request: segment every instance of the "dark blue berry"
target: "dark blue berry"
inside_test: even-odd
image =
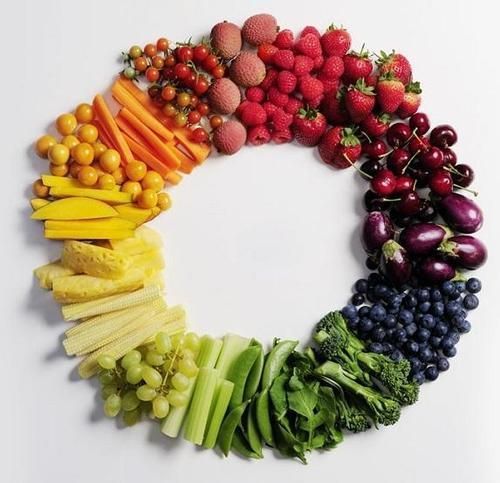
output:
[[[419,344],[416,342],[412,340],[413,341],[408,341],[405,345],[407,352],[411,354],[415,354],[419,352]]]
[[[370,273],[368,277],[368,281],[369,285],[375,285],[375,284],[383,282],[383,278],[379,273],[373,272],[374,273]]]
[[[349,304],[342,308],[342,315],[348,320],[356,318],[358,313],[356,308],[353,304]]]
[[[439,357],[436,364],[437,368],[440,372],[443,372],[448,370],[450,366],[448,359],[444,357]]]
[[[414,316],[409,310],[403,309],[399,312],[399,315],[398,320],[404,325],[411,324],[409,323],[413,322]]]
[[[376,304],[374,305],[373,305],[370,311],[370,317],[373,321],[377,322],[381,322],[385,319],[387,314],[385,308],[380,304]]]
[[[377,354],[381,354],[383,351],[383,346],[381,343],[377,342],[373,342],[368,345],[368,350]]]
[[[430,337],[431,334],[429,330],[423,327],[422,327],[420,328],[419,328],[416,334],[416,339],[422,342],[423,342],[427,341]]]
[[[366,306],[363,306],[358,309],[358,313],[359,317],[364,317],[368,315],[370,311],[370,307]]]
[[[421,322],[422,327],[426,328],[427,329],[432,329],[435,327],[436,323],[435,318],[430,314],[426,314],[422,317]]]
[[[371,332],[371,339],[376,342],[380,342],[384,341],[386,334],[385,330],[381,327],[380,326],[376,326]]]
[[[418,372],[413,375],[413,379],[418,385],[422,385],[425,381],[425,376],[423,372]]]
[[[374,288],[374,294],[379,300],[385,297],[388,292],[388,287],[382,284],[376,284]]]
[[[411,371],[413,374],[417,372],[419,372],[422,367],[422,364],[418,357],[412,356],[408,358],[411,366]]]
[[[408,294],[404,297],[403,302],[404,306],[408,308],[412,308],[417,306],[418,305],[418,301],[415,295],[411,294]]]
[[[413,323],[411,323],[405,326],[405,330],[408,336],[412,336],[417,332],[418,328],[417,324]]]
[[[417,300],[420,302],[425,302],[430,300],[430,291],[426,288],[419,288],[417,292]]]
[[[390,358],[394,361],[397,362],[401,361],[404,357],[404,356],[401,351],[396,349],[390,354]]]
[[[446,337],[449,337],[453,342],[455,346],[459,341],[460,339],[460,335],[458,331],[454,330],[450,330]]]
[[[482,285],[481,281],[478,279],[473,277],[469,279],[466,283],[466,287],[467,291],[473,294],[477,293],[481,291]]]
[[[407,336],[407,332],[402,328],[400,328],[395,330],[393,337],[395,342],[404,343],[406,340]]]
[[[448,330],[449,330],[447,324],[445,324],[445,323],[441,321],[437,323],[433,330],[433,333],[438,336],[442,336],[447,334]]]
[[[365,301],[365,299],[364,295],[359,293],[354,293],[351,298],[351,302],[354,306],[358,306],[362,305]]]
[[[370,319],[366,317],[364,317],[360,319],[359,326],[358,326],[360,331],[367,332],[371,331],[372,330],[374,326],[374,322]]]
[[[460,298],[461,294],[456,290],[453,291],[453,292],[448,295],[448,299],[451,300],[458,300]]]
[[[432,348],[436,349],[440,348],[442,338],[438,336],[431,336],[429,340],[429,343]]]
[[[435,288],[431,290],[430,295],[430,300],[434,302],[441,301],[442,299],[442,295],[441,291],[437,288]]]
[[[443,315],[445,311],[445,307],[443,303],[444,302],[438,301],[433,304],[432,304],[430,312],[432,314],[439,317]]]
[[[419,304],[418,309],[421,313],[428,313],[431,307],[431,302],[427,301],[426,301]]]
[[[473,310],[477,308],[479,304],[479,300],[477,296],[473,294],[467,294],[463,299],[463,305],[466,310]]]
[[[367,292],[368,288],[368,281],[365,279],[360,279],[356,281],[354,287],[356,292],[361,293],[363,294]]]
[[[457,330],[461,333],[466,333],[470,332],[471,328],[471,325],[469,321],[468,320],[464,320],[459,324],[461,325],[456,325]]]
[[[438,378],[439,374],[438,368],[432,364],[425,369],[425,376],[427,380],[432,381],[436,380]]]
[[[347,324],[350,329],[356,331],[359,325],[359,318],[357,317],[353,319],[347,319]]]
[[[419,359],[424,363],[429,362],[433,357],[433,351],[428,347],[423,347],[419,352]]]
[[[390,343],[388,342],[384,342],[383,345],[383,353],[386,354],[387,354],[393,351],[394,350],[394,346]]]
[[[460,305],[458,302],[454,301],[450,301],[446,303],[445,307],[445,311],[446,315],[451,316],[455,315],[460,309]]]
[[[452,346],[448,348],[443,348],[443,355],[449,358],[456,356],[457,350],[455,346]]]
[[[396,318],[394,314],[388,314],[382,323],[383,326],[389,329],[392,328],[396,327],[397,323],[397,322]]]
[[[464,292],[466,288],[466,285],[464,281],[458,281],[456,282],[455,283],[455,290],[459,292],[460,293]]]
[[[378,302],[378,299],[374,293],[374,291],[373,290],[369,290],[366,295],[367,300],[372,303],[374,303]]]
[[[442,285],[441,289],[442,291],[445,295],[449,295],[453,292],[455,291],[455,287],[452,281],[445,281]]]

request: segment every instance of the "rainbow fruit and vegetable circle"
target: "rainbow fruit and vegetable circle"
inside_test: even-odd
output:
[[[68,356],[80,356],[79,375],[99,378],[106,417],[120,417],[128,427],[148,418],[158,422],[163,435],[217,450],[226,456],[232,451],[246,458],[262,459],[265,446],[304,463],[309,451],[335,448],[346,435],[398,422],[403,407],[417,402],[421,383],[436,380],[456,354],[458,340],[472,328],[467,314],[477,307],[481,282],[468,274],[486,262],[487,248],[473,234],[483,226],[483,215],[473,198],[473,167],[458,162],[454,149],[458,133],[448,124],[431,127],[427,114],[420,111],[421,90],[407,58],[398,52],[353,51],[348,30],[332,25],[322,32],[309,25],[297,35],[279,26],[271,14],[255,14],[240,26],[227,21],[217,23],[200,42],[173,43],[163,37],[143,48],[133,45],[123,56],[124,66],[112,85],[110,96],[96,95],[91,103],[83,103],[56,119],[54,133],[42,136],[35,144],[37,155],[48,160],[48,172],[33,184],[32,219],[43,221],[45,238],[63,241],[60,258],[34,270],[40,284],[61,304],[63,320],[74,323],[66,332],[63,344]],[[369,185],[364,195],[365,216],[361,235],[369,276],[354,282],[354,293],[346,306],[325,315],[314,327],[311,340],[301,349],[298,341],[275,339],[269,348],[255,339],[228,333],[220,338],[187,331],[185,309],[164,299],[162,241],[160,235],[144,225],[170,208],[174,187],[216,151],[231,156],[245,146],[293,142],[316,149],[325,165],[324,176],[335,176],[336,169],[356,169]]]

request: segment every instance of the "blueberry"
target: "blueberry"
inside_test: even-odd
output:
[[[421,367],[422,369],[422,364],[418,357],[412,356],[409,359],[409,360],[411,367],[411,371],[413,374],[420,371]]]
[[[481,291],[482,285],[481,281],[478,279],[473,277],[469,279],[466,283],[466,287],[467,291],[473,294],[477,293]]]
[[[434,365],[429,365],[425,370],[425,376],[427,380],[432,381],[436,380],[438,377],[439,373],[438,368]]]
[[[378,258],[373,256],[370,256],[366,258],[365,263],[366,267],[370,270],[377,270],[379,267],[379,260]]]
[[[352,330],[357,330],[357,329],[359,325],[359,318],[357,317],[353,319],[347,319],[347,323],[348,327]]]
[[[467,294],[463,299],[463,305],[466,310],[473,310],[477,308],[479,304],[479,300],[477,296],[473,294]]]
[[[385,342],[381,345],[383,345],[383,353],[386,354],[391,352],[394,350],[394,346],[390,343],[389,342]]]
[[[354,293],[351,298],[351,302],[354,306],[358,306],[363,304],[365,300],[365,296],[359,293]]]
[[[413,375],[413,379],[418,385],[422,385],[423,384],[425,380],[425,376],[423,372],[418,372]]]
[[[388,298],[388,302],[391,306],[399,308],[401,306],[402,302],[403,299],[401,295],[396,293],[397,294],[391,294]]]
[[[461,324],[465,319],[465,318],[462,314],[458,313],[457,313],[451,317],[450,320],[451,324],[452,324],[455,326],[457,326]]]
[[[451,300],[458,300],[460,298],[461,294],[456,290],[453,291],[453,292],[448,295],[448,299]]]
[[[427,301],[426,301],[419,304],[418,309],[421,313],[428,313],[431,307],[431,302]]]
[[[372,290],[368,290],[366,297],[369,302],[374,303],[378,301],[378,299],[374,293],[374,291]]]
[[[452,281],[445,281],[442,285],[441,289],[443,294],[448,295],[455,291],[455,287]]]
[[[440,347],[442,338],[438,336],[431,336],[429,340],[429,343],[432,348],[437,349]]]
[[[451,335],[447,335],[442,339],[441,343],[441,347],[443,350],[448,349],[454,347],[456,343],[452,337],[449,336]]]
[[[447,325],[443,322],[441,321],[437,323],[433,330],[433,333],[438,336],[442,336],[447,334],[448,330],[449,330]]]
[[[397,326],[397,323],[396,318],[394,314],[388,314],[382,323],[383,326],[389,329]]]
[[[356,291],[357,292],[363,294],[367,292],[368,288],[368,281],[365,279],[360,279],[355,282],[354,287]]]
[[[360,319],[359,326],[358,326],[360,331],[367,332],[371,331],[372,330],[374,326],[374,322],[370,319],[366,317],[364,317]]]
[[[432,304],[430,312],[432,314],[439,317],[443,315],[445,311],[445,307],[443,303],[444,302],[438,301],[433,304]]]
[[[414,318],[412,313],[409,310],[403,309],[399,312],[399,316],[398,319],[403,325],[407,325],[411,323],[411,321],[412,323]]]
[[[421,321],[421,325],[426,329],[432,329],[435,327],[436,323],[435,319],[434,318],[431,314],[426,314],[422,317]]]
[[[466,285],[464,281],[458,281],[456,282],[455,283],[455,290],[459,292],[460,293],[464,292],[466,288]]]
[[[373,291],[375,296],[380,300],[381,299],[387,294],[389,290],[388,287],[382,284],[376,284]]]
[[[466,333],[470,332],[471,328],[471,325],[469,321],[467,320],[463,320],[461,324],[456,326],[457,330],[461,333]]]
[[[423,349],[419,351],[419,359],[424,363],[428,362],[433,358],[433,354],[432,350],[428,347],[424,347]]]
[[[430,291],[426,288],[419,288],[417,292],[417,300],[420,302],[425,302],[430,300]]]
[[[404,298],[403,301],[403,305],[404,303],[405,307],[410,308],[416,307],[418,305],[418,301],[415,295],[411,294],[407,294]]]
[[[439,357],[436,364],[437,368],[440,372],[443,372],[448,370],[450,366],[448,359],[444,357]]]
[[[393,337],[396,342],[403,343],[406,341],[407,333],[404,328],[400,328],[395,330]]]
[[[449,358],[456,356],[457,350],[455,346],[452,346],[448,348],[443,348],[443,355]]]
[[[458,331],[454,330],[450,330],[447,336],[452,340],[454,345],[455,345],[459,342],[460,338],[460,335]]]
[[[404,357],[401,351],[396,349],[390,354],[390,358],[394,361],[397,362],[401,361]]]
[[[376,304],[374,305],[373,305],[370,311],[370,317],[373,321],[377,322],[381,322],[385,319],[387,314],[385,308],[380,304]]]
[[[377,342],[373,342],[368,345],[368,351],[371,352],[378,354],[381,354],[383,350],[383,346],[381,343]]]
[[[374,273],[370,273],[368,277],[368,284],[374,286],[375,284],[383,282],[383,278],[379,273],[373,272]]]
[[[422,342],[423,342],[427,341],[430,337],[431,334],[429,330],[423,327],[422,327],[420,328],[419,328],[416,334],[416,339]]]
[[[370,311],[370,307],[366,306],[363,306],[358,309],[358,313],[359,317],[364,317],[368,315]]]
[[[394,335],[394,332],[398,329],[394,328],[391,328],[386,330],[386,337],[389,339],[393,339]]]
[[[460,305],[458,302],[454,301],[450,301],[446,303],[445,308],[445,312],[448,316],[452,316],[457,313],[460,309]]]
[[[408,341],[405,345],[407,352],[413,354],[417,354],[419,351],[419,344],[416,342],[412,340],[413,341]]]
[[[399,307],[389,306],[386,310],[388,314],[395,315],[397,315],[399,312]]]
[[[386,334],[385,330],[381,327],[380,326],[376,326],[371,332],[371,339],[376,342],[380,342],[384,341]]]
[[[417,331],[418,329],[418,327],[415,323],[411,323],[406,326],[405,325],[405,330],[408,336],[413,336]]]
[[[437,288],[435,288],[431,290],[430,295],[430,300],[434,302],[437,302],[442,300],[442,296],[441,291]]]
[[[357,317],[357,310],[355,306],[351,304],[349,304],[342,308],[342,314],[347,320],[353,319]]]

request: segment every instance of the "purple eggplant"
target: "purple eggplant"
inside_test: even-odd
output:
[[[401,285],[405,283],[410,279],[412,272],[412,264],[406,250],[400,244],[393,240],[387,240],[382,247],[382,268],[387,277],[396,285]]]
[[[404,229],[401,233],[399,240],[400,244],[407,250],[409,254],[419,256],[428,254],[438,248],[440,244],[444,241],[449,233],[445,228],[437,224],[431,223],[416,223]]]
[[[363,247],[367,253],[372,253],[380,249],[385,242],[393,238],[394,234],[394,227],[388,215],[380,211],[372,211],[366,216],[363,227],[362,238]]]
[[[459,235],[450,238],[442,243],[439,248],[439,251],[449,257],[450,261],[459,265],[465,268],[473,270],[478,268],[484,264],[487,258],[487,250],[484,244],[478,239],[470,235]]]
[[[423,260],[419,265],[419,272],[422,278],[431,283],[440,283],[454,278],[456,274],[455,269],[451,264],[441,259],[433,257],[430,257]]]
[[[482,227],[483,221],[483,214],[481,210],[474,201],[458,193],[453,193],[441,199],[437,204],[439,213],[450,226],[453,230],[464,233],[473,233],[477,231]]]

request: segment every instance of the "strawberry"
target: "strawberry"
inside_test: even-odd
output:
[[[310,100],[308,102],[308,106],[312,108],[317,109],[319,108],[324,98],[324,94],[321,94]]]
[[[295,49],[300,53],[314,59],[317,57],[322,55],[322,51],[320,42],[319,37],[312,33],[307,33],[297,41],[295,45]]]
[[[341,57],[337,56],[331,56],[327,57],[321,69],[321,74],[324,78],[329,79],[340,79],[344,72],[344,63]]]
[[[271,119],[274,114],[278,108],[277,106],[269,101],[265,101],[262,105],[266,113],[268,119]]]
[[[297,55],[295,57],[293,71],[294,74],[299,77],[306,74],[310,73],[314,67],[314,61],[310,57],[303,55]]]
[[[247,131],[247,143],[251,144],[256,146],[268,143],[271,139],[271,134],[269,130],[265,124],[261,124],[254,126],[250,127]]]
[[[406,87],[404,97],[402,102],[397,110],[397,114],[401,119],[407,118],[411,116],[417,112],[420,106],[421,100],[420,94],[422,93],[419,82],[410,82]]]
[[[359,53],[351,52],[343,57],[344,65],[344,69],[343,80],[346,85],[353,84],[360,78],[365,78],[371,74],[373,67],[373,65],[369,57],[369,53],[362,48]]]
[[[299,90],[305,100],[308,101],[314,99],[323,94],[324,90],[323,85],[320,80],[310,75],[306,75],[301,78],[299,84]]]
[[[279,49],[275,46],[271,44],[267,43],[263,43],[265,44],[261,44],[258,48],[257,54],[260,59],[264,62],[264,64],[268,65],[272,64],[274,55]]]
[[[365,133],[370,137],[379,137],[384,135],[387,131],[389,127],[391,121],[391,117],[389,114],[385,113],[378,115],[371,113],[361,122],[361,130]]]
[[[278,107],[284,107],[288,102],[288,95],[281,92],[275,87],[271,87],[268,92],[268,100],[272,103]]]
[[[396,111],[404,99],[405,91],[404,84],[399,80],[394,78],[391,72],[380,77],[376,87],[377,93],[377,101],[380,107],[383,112],[392,113],[396,112]]]
[[[343,57],[349,51],[351,44],[351,36],[344,28],[337,28],[332,24],[322,36],[320,40],[324,54],[328,56],[338,56]]]
[[[379,77],[378,73],[374,72],[371,73],[371,74],[365,77],[364,78],[365,83],[367,86],[376,87]]]
[[[274,45],[279,49],[290,49],[293,47],[294,41],[294,35],[292,31],[288,29],[284,29],[284,30],[278,32],[278,33],[274,42]]]
[[[316,110],[308,108],[309,109],[300,109],[294,117],[292,129],[296,139],[301,144],[307,146],[313,146],[317,145],[321,137],[326,130],[327,124],[325,116]]]
[[[321,138],[318,148],[320,156],[324,162],[339,169],[344,169],[350,167],[359,157],[361,153],[361,144],[359,140],[354,134],[352,129],[341,126],[337,126],[328,130]]]
[[[267,119],[267,115],[264,109],[261,104],[254,102],[248,102],[241,111],[241,115],[240,115],[242,123],[247,127],[254,126],[265,123]]]
[[[397,53],[393,50],[389,55],[383,51],[381,51],[378,57],[377,64],[381,75],[392,73],[394,77],[402,82],[406,85],[411,81],[412,73],[411,65],[406,57],[401,54]]]
[[[293,115],[286,112],[282,109],[278,108],[273,115],[272,119],[273,125],[275,131],[284,131],[290,127],[294,119]]]
[[[285,70],[290,70],[293,68],[295,59],[294,53],[288,49],[283,49],[276,52],[273,57],[273,61],[274,65],[280,69]]]
[[[344,124],[348,121],[349,117],[348,113],[346,109],[344,100],[345,96],[343,90],[339,90],[338,92],[334,93],[330,93],[326,95],[322,103],[322,112],[326,117],[329,123],[335,125]]]
[[[309,34],[313,35],[319,39],[321,35],[315,26],[306,26],[301,32],[299,38],[302,38]]]
[[[265,98],[265,94],[264,90],[260,87],[256,86],[251,86],[253,87],[248,87],[245,91],[245,96],[248,101],[262,103]]]
[[[275,143],[280,144],[281,144],[293,141],[293,136],[292,132],[288,127],[287,129],[280,131],[274,131],[272,134],[272,139]]]
[[[266,75],[264,79],[259,86],[265,91],[267,92],[270,88],[271,87],[275,85],[278,74],[278,73],[277,69],[271,68],[267,70]]]
[[[339,87],[340,83],[340,79],[336,79],[326,78],[325,77],[322,73],[319,73],[317,77],[322,83],[324,87],[324,90],[325,94],[328,93],[336,93]]]
[[[284,108],[285,112],[289,113],[290,114],[294,114],[300,109],[303,107],[303,102],[299,99],[295,97],[290,97],[288,101],[288,102]]]
[[[358,79],[355,85],[351,85],[346,93],[345,102],[346,108],[349,113],[352,120],[356,123],[358,123],[368,116],[372,111],[375,105],[375,95],[372,87],[367,87],[363,79]]]
[[[276,84],[278,89],[283,93],[288,94],[292,93],[295,89],[297,84],[297,77],[291,72],[286,70],[282,70],[278,75]]]

